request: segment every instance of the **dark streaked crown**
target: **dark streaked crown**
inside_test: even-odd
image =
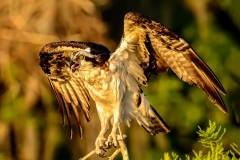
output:
[[[79,49],[79,50],[82,49],[90,48],[91,54],[95,55],[102,54],[110,54],[110,52],[105,46],[91,42],[85,42],[69,41],[63,41],[59,42],[55,42],[51,43],[45,45],[40,52],[40,56],[45,53],[50,53],[48,52],[59,47],[63,47],[70,48],[68,47]]]

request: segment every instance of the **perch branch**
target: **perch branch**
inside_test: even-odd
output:
[[[127,136],[126,135],[122,135],[122,134],[120,130],[119,128],[120,135],[117,135],[117,139],[119,144],[120,149],[119,147],[116,151],[115,149],[115,151],[109,158],[108,156],[109,160],[113,160],[120,151],[122,154],[123,160],[129,160],[129,158],[127,148],[124,142],[124,140]],[[94,154],[96,153],[95,149],[93,150],[85,156],[84,157],[79,159],[80,160],[87,160],[87,158],[88,158]],[[105,145],[106,145],[105,147],[107,148],[108,147],[106,143]]]
[[[95,154],[95,149],[93,150],[85,156],[84,157],[79,159],[80,160],[85,160],[94,154]]]
[[[129,160],[128,151],[126,146],[123,140],[118,141],[119,143],[119,144],[121,151],[123,159],[124,160]]]
[[[122,133],[120,128],[118,125],[118,129],[119,131],[120,137],[117,137],[121,139],[118,139],[118,140],[121,151],[123,159],[124,160],[129,160],[128,151],[126,146],[124,142],[124,140],[127,136],[126,135],[122,135]]]
[[[110,157],[107,158],[110,160],[114,160],[114,159],[117,155],[120,151],[121,153],[121,148],[119,148],[116,150],[115,151]]]

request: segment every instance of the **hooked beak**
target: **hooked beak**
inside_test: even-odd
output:
[[[70,60],[70,68],[73,73],[79,68],[80,64],[74,61]]]

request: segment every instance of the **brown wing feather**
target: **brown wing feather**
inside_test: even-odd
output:
[[[166,27],[162,24],[158,23],[149,17],[138,13],[129,13],[125,15],[124,24],[124,34],[123,39],[133,46],[137,45],[135,52],[141,63],[141,65],[144,70],[147,77],[152,74],[156,73],[165,72],[167,71],[169,67],[176,73],[178,77],[187,83],[197,85],[207,96],[209,100],[219,107],[223,112],[227,112],[227,109],[218,91],[225,95],[226,93],[223,87],[220,82],[211,70],[195,52],[184,40],[180,38]]]
[[[65,122],[64,111],[65,106],[63,105],[65,105],[63,99],[61,95],[56,89],[53,85],[52,81],[50,81],[52,80],[48,78],[50,84],[54,92],[58,102],[60,109],[62,117],[63,126],[65,126]]]
[[[54,42],[56,43],[51,43],[44,46],[39,55],[40,59],[40,65],[48,78],[52,88],[55,94],[60,107],[61,113],[62,115],[63,125],[65,125],[65,121],[64,114],[66,113],[69,126],[70,138],[72,138],[72,131],[71,124],[72,126],[71,118],[71,114],[70,107],[71,107],[76,119],[78,126],[80,137],[82,137],[82,131],[79,113],[78,108],[81,107],[87,121],[90,122],[89,108],[90,110],[89,94],[83,83],[77,76],[76,73],[72,73],[69,67],[69,61],[70,57],[69,57],[71,53],[77,50],[84,49],[94,44],[90,43],[76,42]]]

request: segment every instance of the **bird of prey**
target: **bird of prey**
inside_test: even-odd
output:
[[[149,17],[139,13],[130,12],[125,15],[124,20],[124,32],[120,43],[114,52],[110,52],[105,46],[90,42],[83,42],[69,41],[55,42],[45,45],[40,52],[39,56],[40,60],[40,65],[47,77],[53,89],[61,109],[63,121],[64,121],[64,113],[66,113],[69,125],[71,126],[71,120],[70,109],[72,109],[77,121],[80,134],[82,137],[82,131],[79,114],[79,109],[81,108],[87,121],[91,121],[89,113],[90,105],[89,101],[90,97],[95,101],[97,110],[101,124],[101,130],[95,142],[96,153],[100,154],[104,144],[114,145],[118,145],[116,136],[119,125],[124,122],[129,126],[131,119],[135,120],[148,132],[152,135],[158,134],[160,132],[170,132],[169,127],[157,112],[152,106],[141,89],[141,85],[146,86],[151,75],[168,72],[169,67],[182,80],[192,85],[198,86],[206,95],[208,99],[218,107],[222,112],[227,112],[227,109],[219,93],[219,92],[225,95],[225,91],[220,82],[211,70],[196,53],[189,44],[165,26]],[[106,137],[106,131],[112,126],[110,134]],[[70,130],[72,136],[71,127]]]

